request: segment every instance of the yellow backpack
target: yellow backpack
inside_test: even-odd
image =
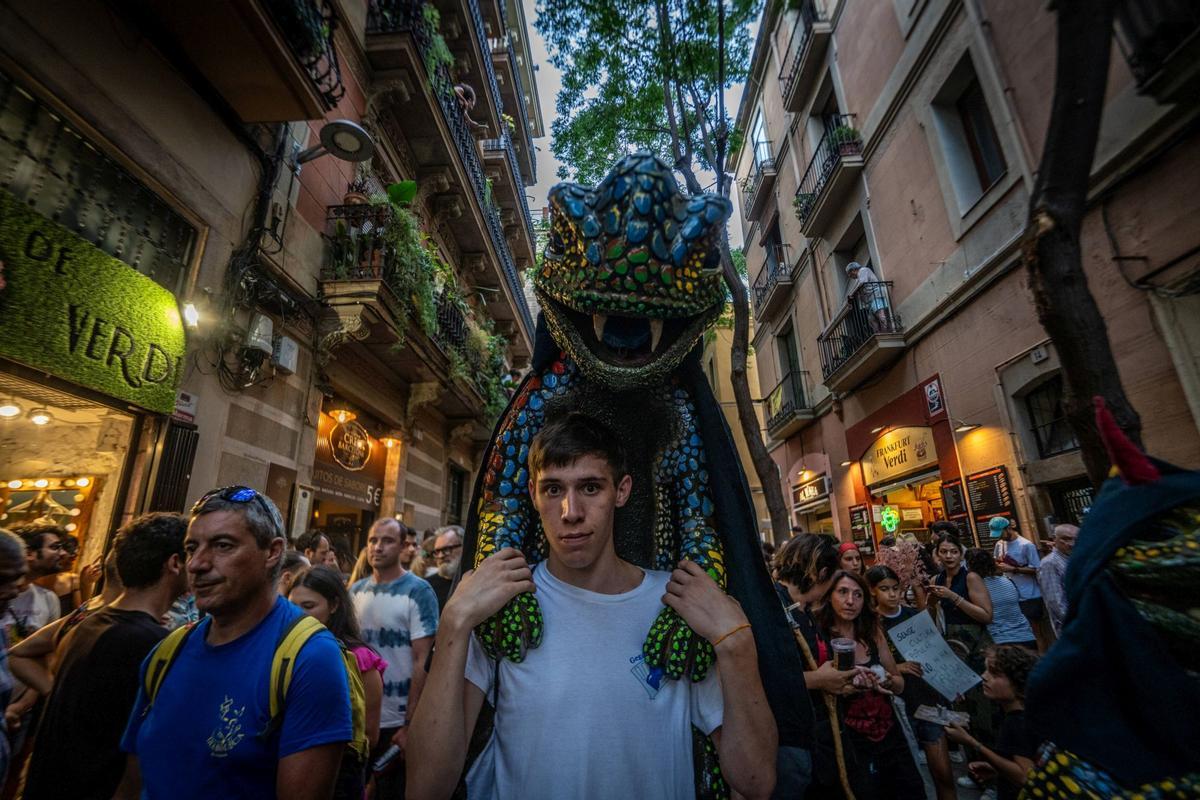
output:
[[[301,615],[291,622],[284,630],[275,648],[271,666],[269,690],[269,722],[259,735],[265,739],[278,728],[285,705],[295,663],[300,651],[312,636],[325,628],[319,621],[309,615]],[[348,682],[352,716],[352,740],[348,745],[363,762],[368,758],[370,750],[365,721],[365,691],[355,655],[339,643]],[[144,688],[148,701],[144,714],[148,713],[169,669],[195,626],[190,625],[173,630],[152,652],[145,674]]]

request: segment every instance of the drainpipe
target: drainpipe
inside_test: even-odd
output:
[[[1032,192],[1034,183],[1033,164],[1037,163],[1028,138],[1015,107],[1013,87],[1002,70],[992,31],[991,23],[984,13],[979,0],[964,0],[964,6],[976,34],[976,40],[981,47],[985,56],[983,66],[989,71],[991,79],[1002,88],[1003,102],[1003,110],[1006,125],[1014,132],[1019,144],[1019,164],[1027,191]]]

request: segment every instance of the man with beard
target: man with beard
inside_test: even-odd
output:
[[[437,573],[427,578],[437,597],[439,611],[445,604],[449,596],[454,578],[459,568],[463,543],[463,528],[456,525],[450,525],[439,529],[433,552],[437,565]]]
[[[0,614],[6,613],[10,602],[18,595],[27,570],[25,547],[22,540],[6,530],[0,528]],[[8,667],[7,637],[0,636],[0,703],[7,707],[13,688],[13,679]],[[0,736],[0,786],[5,782],[10,758],[7,736]]]
[[[407,727],[420,696],[426,677],[424,666],[437,631],[438,615],[437,599],[429,583],[403,566],[403,556],[415,550],[412,531],[395,519],[385,518],[376,521],[368,531],[367,553],[372,575],[354,583],[349,590],[364,642],[374,648],[387,663],[380,717],[380,733],[373,761],[393,744],[403,749],[407,746]],[[401,764],[381,776],[377,783],[377,797],[381,800],[397,800],[404,797],[405,767]]]

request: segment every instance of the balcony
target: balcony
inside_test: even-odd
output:
[[[509,77],[507,81],[502,80],[501,90],[505,106],[516,117],[512,117],[514,148],[518,155],[518,162],[521,166],[525,185],[533,185],[537,182],[536,173],[536,161],[533,140],[532,128],[529,118],[521,72],[521,67],[517,60],[516,52],[508,35],[499,39],[493,39],[491,43],[493,56],[501,75]]]
[[[1117,5],[1115,26],[1118,43],[1135,78],[1139,92],[1154,97],[1161,105],[1191,101],[1200,89],[1200,5],[1188,0],[1125,0]]]
[[[511,136],[506,132],[501,138],[483,140],[481,143],[484,155],[484,163],[491,173],[493,167],[497,167],[508,176],[497,185],[493,180],[493,195],[496,200],[516,209],[514,213],[519,219],[519,228],[525,238],[518,237],[518,255],[533,263],[535,259],[536,243],[532,221],[526,200],[523,181]]]
[[[407,144],[413,153],[418,180],[443,187],[432,199],[435,213],[454,222],[448,226],[463,254],[485,254],[490,250],[496,257],[483,259],[496,270],[476,279],[480,286],[501,290],[489,293],[488,315],[499,322],[514,320],[517,332],[512,338],[519,351],[528,354],[534,326],[524,294],[524,288],[497,209],[493,205],[474,133],[454,92],[445,42],[420,5],[400,0],[370,0],[367,24],[367,56],[377,71],[377,77],[396,85],[387,104],[381,104],[380,125],[385,137]],[[468,195],[465,207],[460,201],[460,192]]]
[[[823,11],[818,10],[814,0],[803,0],[799,9],[799,17],[793,30],[785,55],[785,62],[779,76],[785,108],[788,112],[798,112],[802,109],[806,91],[821,68],[832,33],[832,28]]]
[[[831,323],[818,338],[824,382],[831,392],[844,394],[852,390],[900,355],[905,347],[902,322],[893,310],[890,281],[876,281],[862,284],[856,289]]]
[[[766,397],[767,431],[772,438],[782,441],[814,419],[814,413],[806,394],[807,372],[792,369]]]
[[[825,132],[818,144],[801,181],[793,202],[795,211],[805,237],[816,238],[835,214],[845,197],[854,185],[864,165],[862,137],[854,126],[855,114],[833,115],[827,120]]]
[[[754,162],[751,173],[742,182],[744,213],[747,220],[757,219],[774,187],[777,174],[771,143],[766,141],[754,143]]]
[[[214,0],[208,3],[137,1],[127,6],[142,28],[165,53],[181,53],[221,95],[244,123],[261,123],[317,119],[336,106],[345,93],[333,40],[338,17],[330,0]]]
[[[421,292],[413,289],[421,283],[411,272],[423,267],[401,261],[388,229],[399,222],[391,206],[361,205],[330,206],[327,216],[329,252],[320,276],[320,297],[335,316],[325,322],[318,347],[318,359],[337,357],[337,350],[351,340],[358,341],[389,373],[379,377],[382,381],[393,375],[408,384],[440,380],[449,389],[440,406],[448,416],[467,417],[480,415],[486,401],[473,380],[459,380],[452,377],[451,358],[467,358],[467,325],[464,313],[444,291],[421,304]]]
[[[774,244],[767,249],[767,259],[752,288],[756,322],[764,318],[771,319],[780,308],[785,306],[793,281],[793,275],[799,267],[789,261],[787,244]]]

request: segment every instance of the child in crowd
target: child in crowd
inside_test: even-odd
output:
[[[362,640],[354,608],[340,573],[328,566],[318,565],[296,573],[287,598],[327,627],[338,641],[355,655],[358,669],[363,682],[366,709],[365,714],[366,730],[371,746],[375,746],[379,735],[381,706],[383,693],[383,673],[387,664],[373,649]],[[367,766],[359,760],[348,747],[338,774],[333,797],[337,800],[362,800]]]
[[[918,662],[905,662],[885,632],[923,612],[915,608],[899,604],[902,594],[899,576],[890,566],[878,565],[867,571],[866,578],[871,590],[876,610],[889,649],[897,665],[897,672],[904,677],[905,686],[902,695],[913,731],[924,754],[939,800],[954,800],[956,793],[948,744],[942,726],[913,718],[912,715],[920,705],[937,705],[943,703],[936,693],[922,678],[922,667]]]
[[[983,675],[983,689],[986,697],[1000,706],[1004,712],[994,746],[985,746],[966,729],[952,725],[945,730],[951,742],[965,745],[979,753],[983,760],[969,763],[969,772],[976,781],[982,783],[993,778],[997,780],[997,800],[1017,800],[1035,760],[1040,738],[1026,723],[1024,699],[1027,680],[1038,660],[1037,653],[1026,647],[1014,645],[998,645],[988,649],[986,656],[986,669]]]

